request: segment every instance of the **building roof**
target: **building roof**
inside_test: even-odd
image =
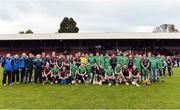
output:
[[[60,33],[62,34],[56,33],[43,33],[35,34],[37,33],[31,34],[0,34],[0,40],[67,40],[84,39],[180,39],[180,33],[148,33],[142,32],[140,33],[134,32],[130,33]]]

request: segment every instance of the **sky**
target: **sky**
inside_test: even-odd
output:
[[[180,0],[0,0],[0,34],[15,34],[20,31],[24,31],[30,29],[35,33],[54,33],[58,31],[60,23],[64,17],[72,17],[76,21],[81,33],[106,32],[151,32],[157,26],[165,23],[170,24],[174,24],[179,31],[180,29]]]

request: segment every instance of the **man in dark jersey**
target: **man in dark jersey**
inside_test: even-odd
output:
[[[60,82],[60,84],[63,85],[67,84],[68,77],[66,68],[65,65],[62,69],[62,72],[61,70],[59,76]]]
[[[170,78],[172,75],[172,65],[173,65],[172,60],[169,55],[167,58],[167,62],[168,74]]]
[[[97,64],[95,62],[94,65],[92,68],[92,73],[94,77],[93,84],[97,84],[102,85],[100,83],[101,79],[101,75],[99,73],[99,68]]]
[[[35,72],[34,82],[37,83],[38,78],[39,79],[39,83],[42,83],[42,74],[43,66],[44,68],[43,62],[41,58],[41,56],[39,53],[37,56],[36,54],[36,59],[34,60],[33,65]]]
[[[145,82],[143,83],[150,84],[150,73],[149,69],[150,63],[145,54],[144,53],[142,60],[141,59],[142,73],[142,80]]]
[[[131,73],[132,77],[132,84],[138,86],[136,87],[140,87],[140,84],[139,86],[138,81],[140,81],[140,77],[141,78],[139,70],[137,69],[135,65],[133,65],[132,74]]]
[[[123,74],[122,78],[123,76],[123,83],[124,81],[126,85],[129,85],[131,79],[130,76],[129,71],[125,63],[122,70],[122,76]]]
[[[129,55],[128,66],[129,73],[131,74],[133,69],[134,61],[132,55]]]
[[[115,69],[116,65],[117,58],[116,58],[114,53],[113,53],[110,60],[110,63],[113,70]]]
[[[29,57],[27,59],[27,69],[26,82],[32,83],[31,82],[33,70],[33,66],[34,56],[32,53],[29,53]]]

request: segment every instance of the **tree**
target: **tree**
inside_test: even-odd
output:
[[[74,19],[70,17],[71,18],[65,17],[64,18],[60,24],[60,29],[59,27],[58,33],[78,33],[79,32],[79,28],[76,26],[77,24],[74,20]]]
[[[26,31],[26,34],[33,34],[33,31],[29,29],[29,30]]]
[[[24,31],[20,31],[19,34],[24,34]]]
[[[179,32],[177,28],[176,30],[175,27],[173,24],[163,24],[161,25],[156,27],[153,31],[154,33],[159,32],[168,32],[172,33],[173,32]]]
[[[33,31],[30,29],[26,31],[20,31],[19,34],[33,34]]]

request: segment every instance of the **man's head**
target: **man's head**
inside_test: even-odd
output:
[[[33,56],[33,54],[31,53],[29,53],[29,58],[32,58]]]
[[[39,54],[37,54],[36,57],[39,58],[42,56]]]
[[[53,58],[54,56],[55,58],[56,54],[53,50],[52,55]]]
[[[14,56],[16,59],[19,58],[18,54],[14,54],[16,55]]]
[[[9,58],[11,57],[11,54],[9,53],[7,53],[6,57]]]
[[[23,59],[24,58],[26,57],[26,53],[24,51],[22,54]]]
[[[46,53],[45,55],[45,52],[42,52],[42,57],[45,57]]]

